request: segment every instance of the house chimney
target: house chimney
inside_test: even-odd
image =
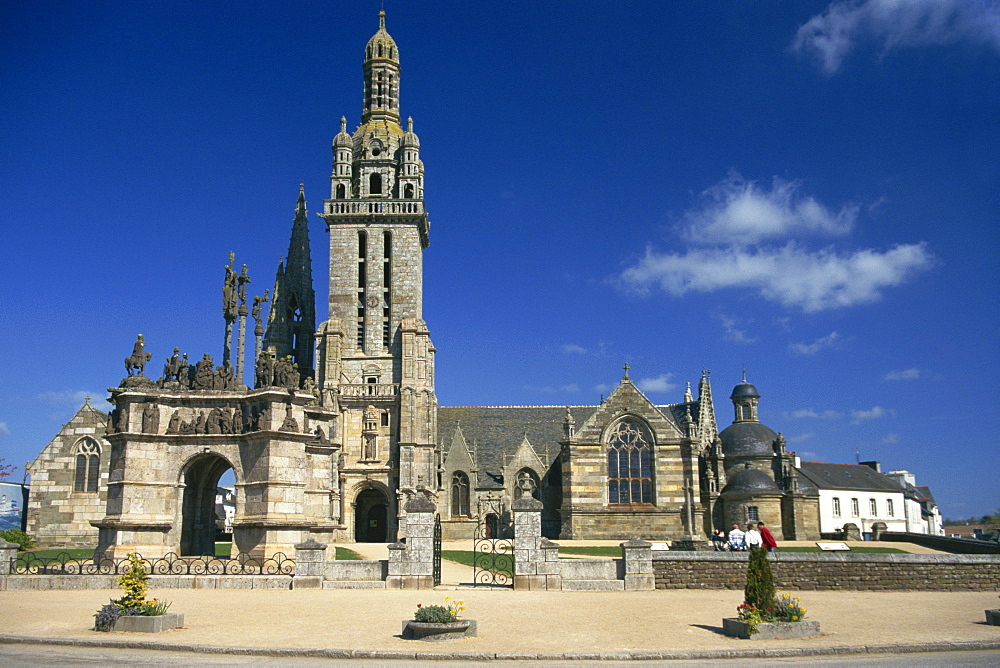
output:
[[[880,461],[865,461],[859,463],[869,467],[875,471],[881,473]]]

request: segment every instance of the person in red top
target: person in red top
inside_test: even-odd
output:
[[[757,527],[762,539],[762,547],[768,551],[773,552],[777,546],[776,541],[772,534],[763,522],[758,522]]]

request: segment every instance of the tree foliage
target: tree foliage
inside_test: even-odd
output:
[[[5,458],[0,458],[0,478],[4,478],[9,476],[16,470],[16,466],[5,463]]]

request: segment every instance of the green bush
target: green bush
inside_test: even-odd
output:
[[[755,549],[750,551],[745,591],[744,604],[751,606],[759,610],[765,610],[774,609],[776,602],[776,593],[773,574],[767,556],[767,552],[762,549]]]
[[[17,544],[19,547],[19,551],[27,550],[33,547],[34,543],[28,534],[20,530],[14,529],[9,529],[4,531],[0,532],[0,538],[9,542]]]
[[[455,617],[447,606],[431,605],[429,606],[422,606],[417,609],[414,616],[415,621],[419,622],[434,623],[449,623],[455,621]]]
[[[149,577],[144,568],[141,558],[137,554],[133,553],[129,555],[130,567],[119,579],[118,583],[125,593],[123,597],[114,602],[125,610],[140,609],[146,601],[146,594],[149,581]]]

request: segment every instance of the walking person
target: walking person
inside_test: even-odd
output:
[[[761,537],[763,548],[770,552],[774,552],[777,546],[776,541],[769,529],[765,526],[764,522],[759,521],[757,525],[757,529]]]
[[[745,534],[740,528],[738,524],[733,524],[732,530],[728,534],[729,543],[731,551],[743,551],[746,549],[745,544]]]
[[[762,547],[762,537],[752,523],[748,523],[746,532],[745,533],[745,542],[748,550],[759,549]]]

